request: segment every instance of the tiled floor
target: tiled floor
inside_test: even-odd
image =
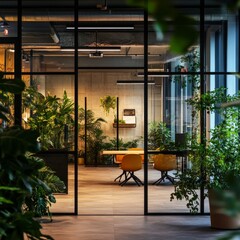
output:
[[[210,227],[209,216],[54,216],[52,223],[43,224],[43,232],[52,236],[56,240],[163,240],[167,239],[176,240],[174,239],[183,240],[199,240],[197,239],[217,240],[219,236],[223,236],[229,233],[229,231],[223,231],[212,229]]]

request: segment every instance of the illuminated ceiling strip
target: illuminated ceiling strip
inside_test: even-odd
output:
[[[94,27],[95,26],[91,27],[78,27],[78,30],[133,30],[134,28],[133,26],[123,27],[125,26],[113,27],[115,26],[109,27],[96,27],[98,26]],[[74,30],[75,28],[74,26],[70,26],[65,28],[68,30]]]
[[[160,72],[148,72],[148,76],[151,77],[169,77],[169,75],[168,74],[164,74]],[[137,73],[137,77],[144,77],[144,73]]]
[[[134,85],[132,84],[136,85],[135,84],[137,85],[144,84],[144,81],[140,80],[142,81],[136,80],[118,80],[117,83],[117,85]],[[149,81],[148,82],[149,85],[154,85],[155,83],[156,82],[151,80]]]
[[[121,51],[121,47],[79,47],[78,50],[80,52],[90,52],[94,51],[109,52],[117,52]],[[66,52],[70,52],[72,51],[73,53],[74,49],[61,49],[61,51]]]

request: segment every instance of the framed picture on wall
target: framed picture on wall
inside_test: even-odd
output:
[[[125,116],[135,116],[135,109],[124,109],[123,114]]]

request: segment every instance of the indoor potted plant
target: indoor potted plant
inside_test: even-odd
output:
[[[57,176],[65,183],[66,187],[66,194],[68,191],[68,155],[66,152],[71,146],[71,141],[69,141],[70,137],[69,138],[70,133],[69,129],[71,129],[74,124],[73,116],[74,112],[74,103],[67,95],[66,91],[64,91],[62,98],[55,96],[47,95],[45,96],[37,91],[36,87],[33,86],[28,88],[24,91],[23,98],[23,102],[24,108],[29,110],[31,114],[26,123],[28,127],[34,130],[38,131],[39,135],[38,140],[41,147],[41,152],[38,152],[37,155],[45,160],[46,164],[54,171],[55,171]]]
[[[28,155],[28,158],[32,161],[41,162],[43,163],[43,167],[39,169],[36,176],[38,180],[34,186],[33,186],[31,194],[27,195],[25,199],[24,210],[33,212],[35,218],[42,222],[46,220],[51,222],[52,220],[52,216],[50,210],[51,205],[56,202],[56,197],[55,199],[54,193],[64,192],[66,187],[63,181],[61,181],[59,177],[55,175],[55,173],[52,169],[45,165],[43,159],[41,159],[33,155]],[[44,215],[48,217],[48,219],[43,219]]]
[[[73,126],[74,122],[73,118],[74,110],[74,103],[67,95],[65,90],[61,99],[56,96],[47,95],[45,96],[38,92],[35,87],[30,87],[25,90],[23,97],[23,104],[25,108],[30,110],[31,114],[27,120],[27,124],[31,129],[35,129],[39,131],[39,141],[41,145],[41,150],[58,149],[68,149],[71,143],[68,142],[69,128]]]
[[[159,149],[157,150],[162,150],[173,149],[171,148],[173,144],[171,138],[171,133],[169,129],[167,128],[166,123],[160,121],[158,122],[151,122],[149,123],[148,142],[148,147],[150,150],[154,150]]]
[[[103,109],[107,116],[109,114],[111,109],[114,110],[115,110],[116,106],[116,101],[117,101],[115,96],[113,96],[107,95],[107,96],[100,98],[100,105]]]
[[[107,122],[102,118],[95,118],[93,110],[88,109],[86,112],[84,108],[79,108],[79,130],[80,146],[84,144],[84,141],[88,140],[87,141],[85,152],[85,158],[86,156],[85,163],[87,165],[98,165],[101,157],[100,153],[104,148],[104,141],[107,137],[103,134],[103,130],[101,128],[101,124],[105,122]],[[85,131],[86,129],[86,133],[85,135]]]
[[[39,168],[43,167],[43,163],[38,162],[28,158],[26,155],[27,152],[35,152],[37,149],[37,132],[30,130],[25,130],[16,126],[5,128],[1,126],[0,137],[0,150],[1,154],[0,159],[0,229],[0,240],[11,239],[17,239],[22,240],[26,237],[30,239],[54,239],[49,236],[47,236],[41,233],[41,224],[35,220],[33,212],[31,211],[24,212],[23,207],[26,197],[32,192],[32,188],[39,181],[37,176]],[[21,93],[25,86],[23,81],[15,79],[5,79],[3,74],[0,73],[0,120],[9,121],[10,109],[11,105],[5,105],[2,96],[9,93]]]
[[[187,169],[183,172],[178,172],[176,178],[178,179],[175,183],[175,190],[171,195],[171,201],[175,198],[179,200],[185,199],[187,202],[187,206],[193,214],[194,213],[198,212],[199,202],[200,202],[198,192],[201,186],[205,189],[205,197],[209,196],[210,207],[211,225],[213,228],[232,229],[239,228],[240,226],[239,216],[237,214],[233,216],[229,216],[226,206],[226,196],[231,196],[235,194],[232,187],[232,179],[236,179],[240,174],[240,149],[239,130],[240,126],[239,119],[239,109],[235,107],[225,109],[221,109],[221,101],[227,101],[238,98],[238,96],[229,97],[231,96],[222,95],[222,89],[215,91],[209,92],[201,96],[200,102],[202,102],[201,106],[203,106],[210,111],[220,110],[223,121],[210,131],[211,139],[205,139],[200,143],[194,139],[189,147],[190,147],[189,161],[191,162],[191,168]],[[222,100],[218,101],[214,101],[214,99]]]

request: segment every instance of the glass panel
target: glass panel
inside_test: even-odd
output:
[[[36,8],[23,8],[23,27],[22,40],[23,44],[22,55],[22,66],[25,72],[33,71],[34,72],[74,72],[74,53],[73,49],[68,49],[69,47],[73,48],[74,44],[74,32],[67,29],[67,26],[73,25],[74,17],[74,11],[73,7],[57,8],[50,7],[48,8]],[[73,1],[69,1],[70,6]]]
[[[195,89],[193,92],[193,83],[197,83],[199,80],[199,75],[192,75],[173,75],[166,77],[155,78],[155,85],[149,96],[149,115],[148,144],[150,152],[149,157],[149,212],[184,212],[188,211],[185,201],[170,201],[170,194],[174,192],[174,181],[178,181],[174,174],[184,171],[191,166],[191,162],[187,155],[187,139],[191,138],[197,134],[199,130],[199,120],[192,108],[187,102],[187,100],[191,99],[195,90],[195,94],[199,94]],[[164,208],[160,207],[164,204]],[[165,166],[167,163],[170,166]],[[164,170],[164,166],[167,170]]]
[[[180,40],[174,42],[172,39],[176,37],[175,33],[181,29],[185,32],[188,27],[193,27],[198,35],[199,29],[199,6],[191,7],[186,6],[175,10],[186,16],[192,18],[196,21],[188,26],[185,21],[181,26],[181,21],[175,26],[170,21],[167,25],[167,30],[160,39],[159,34],[155,34],[154,22],[150,22],[148,38],[149,45],[148,50],[149,54],[148,65],[148,80],[156,84],[148,87],[148,141],[147,139],[149,152],[148,156],[149,160],[148,171],[149,178],[148,193],[148,200],[149,204],[148,208],[150,213],[163,213],[189,212],[185,201],[170,200],[171,196],[175,189],[175,185],[179,180],[176,174],[180,174],[188,168],[191,168],[191,160],[187,154],[187,147],[188,139],[192,138],[199,130],[199,120],[193,117],[194,113],[192,108],[186,101],[199,93],[200,75],[196,74],[200,72],[200,63],[199,46],[198,42],[191,46],[185,54],[179,53],[176,54],[173,49],[177,49]],[[154,57],[151,53],[158,53],[159,55]]]
[[[48,151],[37,153],[37,156],[44,159],[47,166],[57,173],[56,174],[65,184],[66,188],[62,193],[60,190],[56,196],[57,201],[58,202],[51,207],[51,212],[73,212],[74,190],[74,178],[73,174],[74,164],[73,166],[74,159],[73,155],[68,152],[74,150],[74,96],[73,81],[74,77],[70,75],[35,75],[31,76],[25,75],[25,79],[28,79],[26,90],[23,93],[23,106],[24,110],[23,115],[24,127],[39,130],[39,136],[38,140],[42,151]],[[67,207],[63,207],[63,201],[65,205],[67,200]]]
[[[0,44],[0,73],[5,75],[3,75],[3,77],[9,79],[13,79],[14,77],[13,72],[14,74],[14,45],[12,44]],[[0,100],[1,104],[10,109],[10,114],[6,114],[6,115],[9,120],[10,121],[1,120],[0,124],[0,128],[5,128],[8,126],[12,126],[14,123],[14,94],[8,93],[1,91],[0,92],[0,96],[1,94]]]
[[[0,71],[7,72],[14,72],[14,45],[12,44],[1,44],[0,47]]]
[[[238,37],[237,33],[238,29],[238,14],[232,11],[222,8],[215,8],[213,9],[207,9],[206,11],[207,13],[205,17],[206,41],[206,65],[205,69],[209,72],[223,72],[225,71],[230,72],[234,72],[238,69],[237,65]],[[224,79],[219,75],[219,86],[223,83]]]
[[[238,151],[235,150],[239,143],[234,141],[231,137],[235,136],[233,132],[229,133],[228,131],[233,131],[237,124],[232,124],[230,128],[224,126],[224,134],[221,133],[221,124],[228,121],[224,117],[224,113],[229,113],[231,109],[234,110],[237,121],[239,121],[237,112],[239,108],[231,108],[234,106],[238,106],[238,104],[227,105],[226,102],[230,101],[230,98],[237,94],[239,90],[238,85],[239,78],[238,78],[237,74],[213,74],[205,76],[206,82],[209,87],[209,92],[210,90],[213,97],[215,95],[216,102],[215,100],[215,105],[219,109],[208,112],[206,117],[207,121],[206,128],[207,126],[207,138],[211,139],[213,135],[213,131],[218,131],[217,137],[220,139],[215,140],[212,145],[217,147],[214,148],[216,155],[212,154],[212,158],[213,162],[211,165],[214,169],[217,169],[217,176],[223,177],[225,172],[224,168],[229,164],[232,165],[227,167],[234,172],[236,171],[230,168],[237,163],[234,162],[239,160],[233,153]],[[205,201],[205,211],[209,213],[209,207],[208,198]],[[222,151],[221,159],[221,166],[216,165],[219,163],[219,157]],[[218,84],[219,79],[224,79],[224,84]],[[222,97],[228,95],[228,100]],[[225,136],[227,139],[228,144],[223,144],[226,141]],[[223,179],[221,184],[225,183]],[[217,159],[213,157],[217,155]],[[212,98],[212,103],[214,100],[214,98]],[[226,121],[223,121],[224,118]],[[228,139],[231,138],[231,141]],[[224,149],[224,153],[222,150]],[[238,131],[237,134],[238,137]]]
[[[123,172],[116,160],[120,154],[98,154],[104,151],[117,148],[117,131],[119,131],[119,143],[118,147],[121,149],[127,149],[131,147],[135,147],[143,148],[143,141],[138,138],[143,135],[143,129],[144,122],[143,115],[144,103],[142,78],[137,77],[137,72],[142,72],[144,62],[143,53],[143,12],[138,10],[136,12],[132,8],[130,12],[122,1],[111,2],[108,6],[107,11],[102,11],[96,10],[96,5],[85,1],[80,1],[79,18],[79,106],[84,108],[84,102],[85,96],[87,101],[87,109],[91,111],[94,115],[94,119],[103,118],[106,122],[101,123],[100,131],[93,132],[88,129],[86,142],[87,146],[87,159],[85,159],[85,165],[93,166],[90,168],[85,168],[80,165],[79,174],[80,193],[79,196],[79,214],[143,214],[143,187],[139,187],[132,178],[122,188],[120,185],[125,179],[124,173],[121,179],[117,177]],[[108,114],[101,105],[101,98],[103,102],[108,103],[108,100],[113,100],[113,106],[116,108],[109,108]],[[143,182],[143,167],[134,174]],[[119,103],[119,115],[117,119],[116,99]],[[117,129],[117,121],[119,122],[119,129]],[[84,146],[84,141],[78,145]]]

